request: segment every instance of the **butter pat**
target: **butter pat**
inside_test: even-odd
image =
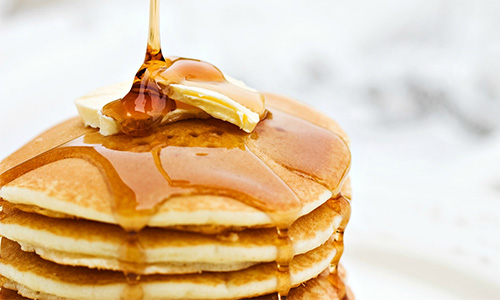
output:
[[[75,100],[74,102],[81,117],[85,125],[95,128],[99,128],[100,134],[107,136],[117,134],[121,132],[120,125],[112,118],[102,114],[102,108],[107,104],[113,101],[124,97],[128,92],[132,84],[131,80],[113,85],[100,88],[85,95]],[[178,108],[168,113],[161,122],[164,123],[169,123],[185,119],[194,118],[205,119],[211,117],[202,110],[195,107],[190,107],[186,105],[181,108]]]
[[[207,113],[211,116],[218,119],[229,122],[239,127],[246,132],[251,133],[260,120],[260,115],[247,108],[230,98],[220,93],[206,89],[197,87],[193,87],[179,84],[171,84],[169,95],[174,100],[199,108]]]
[[[230,98],[220,93],[206,89],[197,87],[193,87],[180,84],[169,84],[168,89],[169,97],[179,103],[184,103],[174,110],[168,113],[162,120],[162,124],[169,123],[185,119],[194,118],[206,119],[211,116],[218,119],[229,122],[237,126],[246,132],[252,132],[260,120],[259,115]],[[74,101],[78,111],[85,125],[95,128],[99,128],[101,134],[106,136],[116,134],[121,132],[120,125],[114,119],[103,114],[102,109],[105,105],[113,101],[124,97],[128,92],[132,84],[131,80],[117,84],[97,89],[79,98]],[[228,81],[243,88],[253,91],[240,82],[228,77]]]
[[[116,134],[120,132],[120,127],[114,119],[101,114],[101,109],[108,103],[114,100],[122,98],[130,89],[133,82],[129,81],[124,82],[109,86],[99,88],[75,100],[74,102],[77,108],[79,114],[85,125],[95,128],[99,128],[101,134],[106,136]]]

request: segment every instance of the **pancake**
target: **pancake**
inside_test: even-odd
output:
[[[102,136],[96,130],[84,127],[79,119],[69,120],[45,132],[0,163],[0,196],[2,205],[0,233],[3,237],[0,261],[1,286],[6,289],[16,290],[25,297],[39,299],[251,299],[273,299],[277,295],[288,295],[287,299],[349,299],[337,267],[343,251],[343,233],[349,219],[351,191],[348,176],[351,158],[346,135],[335,122],[302,104],[281,96],[266,94],[268,114],[249,135],[233,125],[216,119],[185,120],[165,125],[146,137]]]
[[[272,115],[260,123],[252,135],[244,135],[232,126],[216,120],[189,120],[169,124],[165,130],[172,139],[165,140],[165,160],[183,162],[177,165],[169,164],[170,172],[182,177],[186,168],[185,162],[192,161],[196,153],[205,151],[209,154],[212,148],[246,147],[248,154],[242,156],[242,152],[230,149],[223,153],[223,160],[235,160],[224,164],[213,158],[207,161],[200,157],[192,163],[209,169],[207,176],[221,175],[215,180],[224,181],[219,190],[228,186],[252,193],[256,190],[252,186],[260,186],[263,192],[269,191],[273,194],[257,194],[252,196],[264,198],[252,202],[261,203],[272,197],[298,198],[301,207],[293,214],[295,219],[310,212],[339,192],[350,165],[350,153],[342,133],[333,122],[324,121],[320,114],[304,109],[306,122],[287,113],[287,109],[296,112],[303,108],[299,103],[269,95],[266,99]],[[12,203],[29,206],[34,210],[54,216],[71,216],[108,223],[117,224],[114,194],[110,189],[106,177],[96,164],[81,158],[57,158],[52,161],[21,172],[26,174],[12,178],[4,174],[0,196]],[[234,195],[214,194],[191,194],[178,196],[173,193],[166,202],[161,199],[146,223],[150,226],[198,225],[248,226],[272,226],[275,222],[269,214],[241,199],[234,199]],[[103,142],[98,133],[77,125],[77,119],[64,123],[36,138],[0,164],[0,173],[33,156],[63,144],[76,135],[84,133],[87,140],[98,139],[97,143]],[[296,131],[305,126],[310,126],[302,133],[283,138],[280,125],[294,122]],[[107,149],[124,142],[121,137],[105,137],[104,142]],[[134,144],[134,151],[147,151],[151,148],[139,149],[145,146]],[[307,147],[307,143],[325,143],[320,147]],[[10,171],[18,175],[25,164]],[[311,164],[319,154],[323,157],[315,165]],[[199,184],[205,184],[200,177],[204,174],[198,174]],[[318,133],[307,140],[311,131]],[[164,190],[159,190],[160,197],[164,197]],[[152,140],[166,137],[152,136]],[[281,108],[272,110],[273,104]],[[287,208],[282,205],[272,209]],[[224,176],[228,173],[232,174],[230,178]],[[225,132],[220,136],[214,133]]]
[[[2,256],[0,260],[0,273],[6,278],[3,285],[7,288],[14,288],[16,283],[34,291],[39,291],[59,297],[71,298],[78,294],[78,299],[120,299],[127,291],[126,277],[120,272],[104,271],[97,271],[85,268],[64,266],[43,260],[35,254],[27,252],[23,252],[18,244],[7,239],[2,238]],[[150,275],[142,276],[138,283],[142,288],[145,299],[229,299],[249,297],[276,292],[277,284],[275,275],[276,271],[276,265],[272,263],[255,265],[241,271],[218,273],[208,273],[180,275]],[[305,254],[294,257],[290,264],[291,280],[293,287],[317,276],[325,270],[336,255],[335,242],[331,240],[322,246]]]
[[[343,289],[345,277],[331,274],[327,271],[325,271],[317,277],[306,282],[295,288],[291,289],[286,299],[291,300],[354,300],[354,296],[347,286],[345,291]],[[4,288],[0,290],[0,300],[30,300],[22,296],[15,290],[14,290]],[[36,295],[38,299],[47,300],[52,300],[55,298],[45,294],[37,293],[25,287],[21,287],[17,286],[25,292],[22,293],[29,295]],[[242,300],[279,300],[277,294],[269,294],[263,296],[241,299]],[[334,281],[338,283],[337,285],[331,283]],[[60,298],[57,300],[69,300]]]
[[[226,271],[242,269],[257,263],[277,260],[276,243],[277,236],[276,230],[271,228],[252,229],[211,235],[161,228],[148,227],[138,233],[140,247],[144,249],[144,262],[147,266],[141,270],[144,274],[159,273],[186,273],[204,271]],[[121,248],[127,244],[127,233],[118,226],[84,220],[52,218],[11,208],[5,203],[0,228],[0,235],[19,243],[25,251],[33,251],[47,259],[61,264],[87,266],[93,268],[119,270],[124,263],[134,264],[134,261],[120,261]],[[348,215],[348,202],[344,199],[330,199],[327,203],[294,222],[288,231],[293,244],[293,255],[302,254],[325,243]]]

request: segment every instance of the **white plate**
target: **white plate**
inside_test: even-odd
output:
[[[463,300],[500,300],[500,287],[496,286],[485,279],[472,276],[449,265],[443,264],[414,256],[401,252],[393,252],[372,248],[368,245],[361,247],[357,244],[356,248],[348,248],[344,254],[342,261],[347,270],[348,277],[347,282],[351,287],[357,300]]]

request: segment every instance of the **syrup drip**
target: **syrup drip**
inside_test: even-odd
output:
[[[276,244],[277,250],[277,257],[276,261],[277,267],[277,293],[278,299],[287,299],[285,297],[288,293],[292,286],[289,265],[293,257],[293,243],[289,235],[288,231],[288,227],[281,228],[277,227],[277,236],[278,236]]]
[[[129,282],[134,281],[131,279],[140,279],[140,275],[136,274],[143,274],[146,261],[145,253],[143,248],[140,242],[138,232],[130,231],[127,235],[127,241],[120,247],[119,251],[120,265],[120,269],[124,271],[127,276]]]
[[[339,262],[344,250],[344,243],[343,239],[344,231],[346,227],[350,217],[351,211],[350,201],[346,198],[340,194],[334,201],[329,201],[329,207],[338,213],[343,216],[341,223],[334,234],[334,242],[336,253],[330,264],[329,270],[328,281],[333,285],[336,290],[338,294],[340,299],[346,298],[346,288],[344,283],[339,273]]]
[[[139,300],[144,298],[144,293],[141,285],[140,284],[140,280],[141,276],[131,273],[127,274],[125,274],[126,278],[127,285],[121,297],[121,300],[128,300],[137,299]]]

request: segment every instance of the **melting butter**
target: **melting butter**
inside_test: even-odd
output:
[[[120,133],[121,129],[117,121],[112,118],[107,116],[102,113],[102,108],[107,104],[115,100],[123,97],[129,90],[132,83],[130,80],[116,84],[97,89],[75,100],[74,102],[77,108],[79,114],[85,125],[94,128],[98,128],[101,135],[108,136]],[[176,109],[168,113],[164,118],[162,123],[170,123],[181,120],[192,118],[205,119],[211,116],[203,111],[193,106],[185,105],[177,105]]]
[[[159,91],[171,101],[175,101],[175,108],[168,111],[158,118],[160,124],[170,123],[181,120],[194,118],[205,119],[211,117],[231,123],[248,133],[252,132],[260,120],[265,114],[265,108],[264,97],[257,91],[248,87],[243,83],[226,75],[210,64],[201,61],[181,58],[171,58],[171,65],[158,70],[153,76],[150,75]],[[129,91],[132,83],[128,81],[110,87],[99,89],[75,100],[75,104],[81,117],[86,125],[95,128],[99,128],[101,134],[106,136],[120,133],[123,129],[119,119],[107,113],[106,108],[115,101],[115,108]],[[147,97],[143,102],[148,101]]]

